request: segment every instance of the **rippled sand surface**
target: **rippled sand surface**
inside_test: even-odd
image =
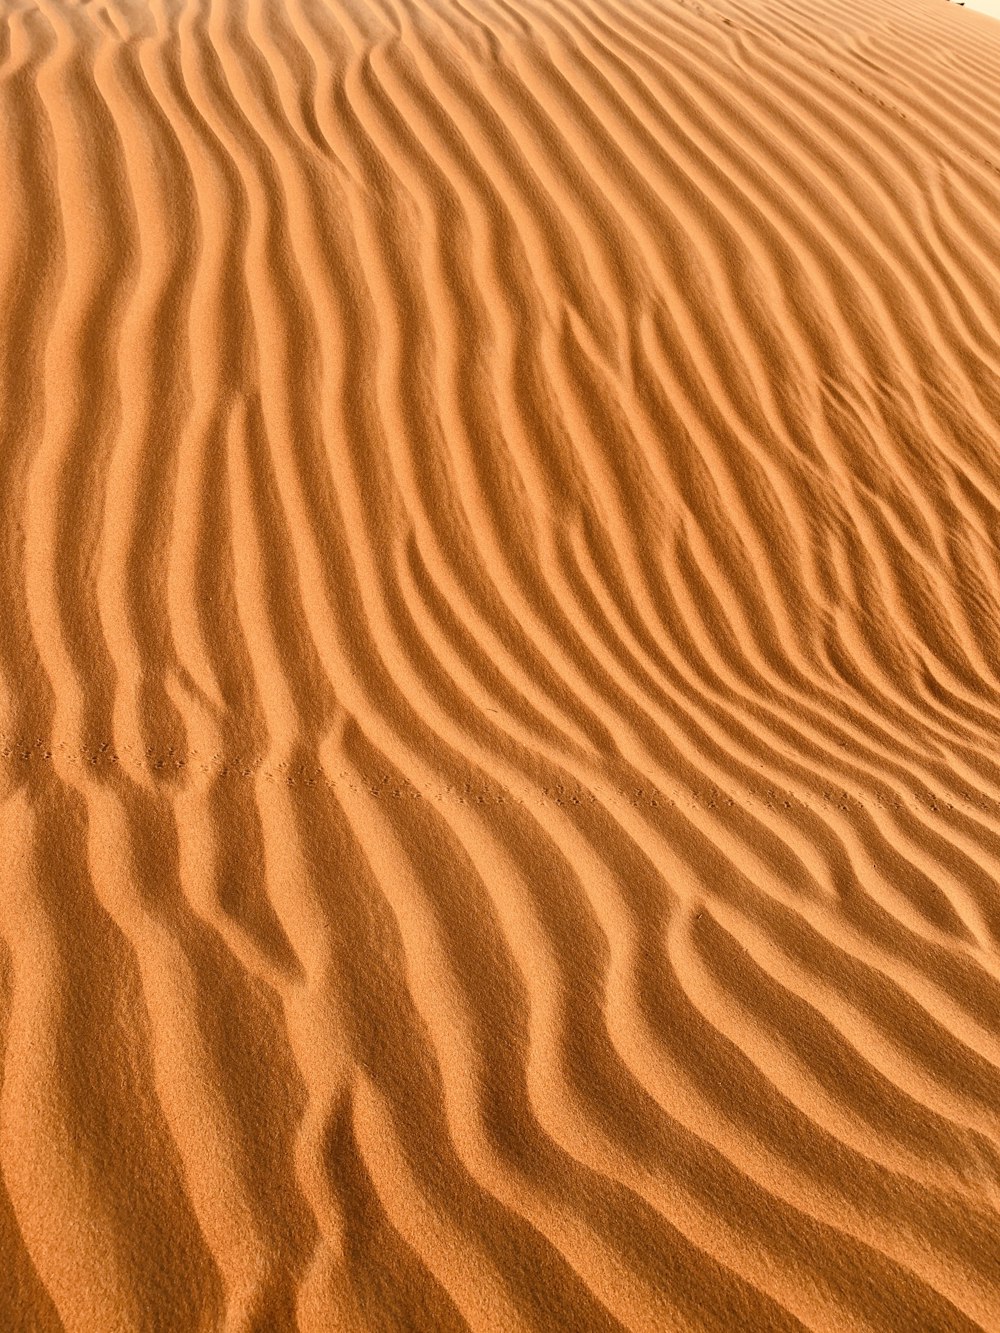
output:
[[[1000,24],[937,0],[0,0],[0,1328],[9,1333],[358,1333],[1000,1329]]]

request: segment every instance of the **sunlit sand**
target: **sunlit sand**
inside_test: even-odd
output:
[[[1000,26],[942,0],[2,0],[0,38],[0,1333],[709,1330],[967,1330],[1000,1328]]]

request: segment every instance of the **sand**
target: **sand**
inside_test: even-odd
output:
[[[939,0],[2,0],[0,38],[0,1328],[4,1333],[335,1330],[1000,1330],[1000,24]]]

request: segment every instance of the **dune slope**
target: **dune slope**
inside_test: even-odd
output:
[[[1,0],[0,21],[0,1327],[27,1333],[189,1330],[1000,1330],[1000,24],[930,0]]]

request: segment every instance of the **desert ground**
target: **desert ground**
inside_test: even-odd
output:
[[[0,0],[0,1330],[4,1333],[508,1333],[1000,1330],[1000,22],[940,0]]]

